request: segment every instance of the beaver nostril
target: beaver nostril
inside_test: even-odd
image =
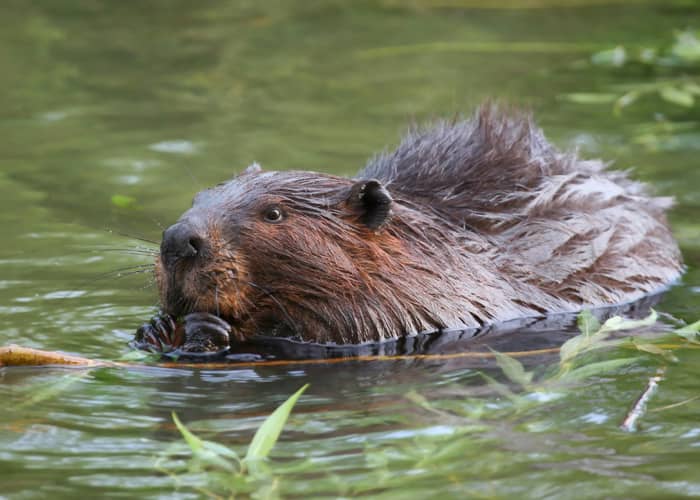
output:
[[[169,228],[163,233],[163,237],[161,245],[161,253],[167,262],[171,262],[179,258],[191,258],[195,257],[201,253],[205,245],[205,241],[195,226],[187,222],[179,222]]]
[[[188,244],[189,246],[188,251],[194,256],[200,253],[203,243],[202,239],[194,236],[189,238]]]

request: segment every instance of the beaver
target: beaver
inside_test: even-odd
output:
[[[373,343],[447,329],[474,329],[520,317],[537,317],[635,301],[668,287],[683,271],[679,249],[667,225],[665,211],[673,204],[670,198],[650,196],[646,185],[630,179],[625,172],[607,170],[602,160],[580,160],[575,152],[562,152],[550,144],[528,114],[483,106],[470,119],[446,121],[410,130],[395,151],[377,155],[353,178],[303,171],[264,171],[255,163],[231,180],[196,194],[191,208],[165,232],[154,268],[163,312],[137,330],[136,345],[150,350],[211,353],[263,336],[309,343],[339,345]]]

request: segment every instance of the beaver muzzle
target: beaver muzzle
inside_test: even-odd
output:
[[[180,260],[194,259],[201,255],[204,249],[206,242],[203,232],[192,223],[188,221],[179,221],[164,231],[160,250],[163,263],[168,270],[172,270]]]

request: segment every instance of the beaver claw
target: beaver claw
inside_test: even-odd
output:
[[[227,322],[210,313],[191,313],[184,317],[183,323],[179,324],[169,314],[159,314],[143,325],[137,330],[134,344],[136,348],[153,352],[158,352],[172,356],[185,356],[204,357],[222,354],[229,349],[229,334],[232,328]]]
[[[165,353],[173,351],[183,343],[182,331],[178,327],[173,317],[167,314],[158,314],[152,318],[149,322],[142,325],[138,329],[133,343],[136,348],[153,352],[160,352]]]
[[[188,354],[217,354],[221,353],[229,348],[229,335],[231,331],[231,326],[224,320],[210,313],[191,313],[184,317],[184,341],[179,350],[184,353]]]

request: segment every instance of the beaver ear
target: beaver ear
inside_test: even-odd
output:
[[[348,204],[355,210],[360,211],[360,219],[362,223],[372,230],[376,230],[386,224],[390,218],[391,214],[391,207],[393,200],[391,196],[384,186],[378,180],[373,179],[359,181],[352,186],[348,200]]]
[[[242,175],[249,174],[255,174],[260,173],[262,169],[260,165],[256,162],[254,162],[254,163],[250,165],[243,171]]]

